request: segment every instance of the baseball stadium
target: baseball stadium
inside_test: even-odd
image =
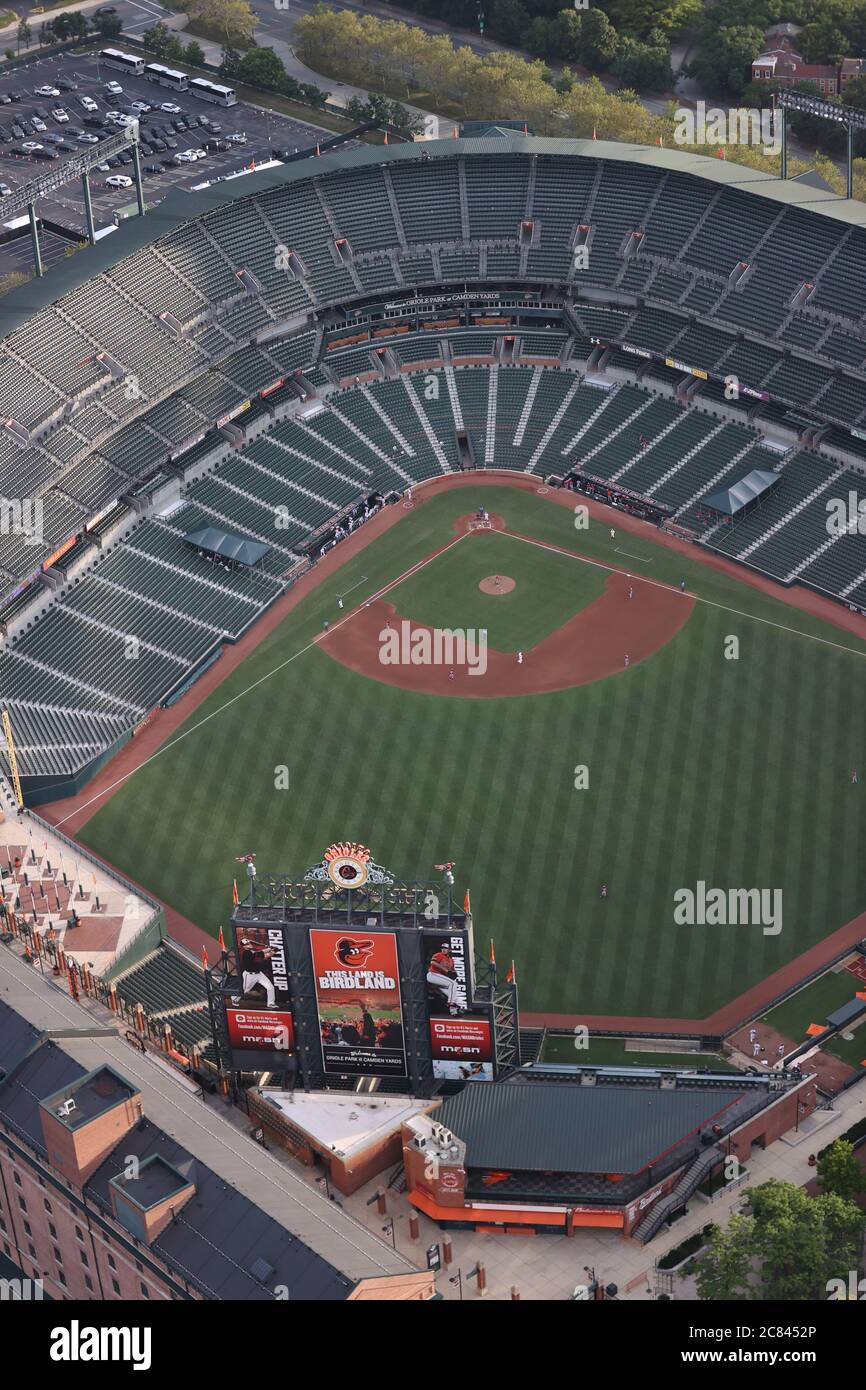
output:
[[[821,186],[675,150],[536,137],[505,128],[459,138],[326,153],[191,193],[183,192],[0,301],[0,471],[4,495],[38,500],[41,525],[6,526],[0,540],[0,666],[7,812],[24,807],[162,905],[170,938],[197,956],[242,915],[253,856],[276,914],[275,874],[297,880],[328,846],[361,845],[403,881],[449,884],[482,958],[518,986],[522,1040],[512,1064],[575,1063],[574,1029],[590,1030],[589,1060],[614,1067],[632,1048],[644,1065],[688,1045],[713,1052],[719,1086],[728,1085],[724,1050],[746,1029],[792,1056],[817,1037],[847,1038],[826,1063],[840,1087],[866,1067],[863,835],[866,830],[866,208]],[[175,1042],[209,1043],[205,1011],[199,1029],[179,1029]]]

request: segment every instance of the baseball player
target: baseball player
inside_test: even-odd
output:
[[[265,990],[268,1009],[276,1007],[276,996],[273,982],[264,969],[271,953],[249,938],[241,938],[241,957],[242,985],[244,995],[250,994],[253,988],[258,985]]]
[[[451,1015],[456,1015],[459,1011],[459,988],[456,976],[455,962],[450,952],[450,943],[443,940],[439,949],[431,957],[427,972],[427,982],[441,994]]]

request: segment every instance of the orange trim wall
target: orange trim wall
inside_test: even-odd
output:
[[[418,1189],[408,1192],[409,1201],[431,1219],[440,1222],[462,1221],[480,1226],[489,1226],[493,1223],[511,1226],[550,1226],[565,1227],[567,1213],[543,1208],[501,1209],[493,1207],[441,1206]],[[596,1211],[582,1211],[572,1208],[574,1226],[616,1229],[623,1229],[624,1212],[608,1209],[600,1209]]]

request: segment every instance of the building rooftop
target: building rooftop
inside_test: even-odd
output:
[[[57,1120],[71,1131],[75,1131],[117,1106],[127,1103],[136,1093],[136,1089],[109,1066],[102,1066],[64,1086],[53,1094],[42,1099],[41,1106],[52,1112]]]
[[[709,1126],[729,1120],[750,1092],[734,1080],[703,1085],[695,1081],[665,1089],[658,1085],[582,1085],[577,1082],[549,1082],[516,1078],[510,1083],[493,1085],[475,1084],[444,1101],[435,1118],[466,1145],[466,1168],[511,1168],[525,1171],[634,1174],[658,1161],[683,1140]]]
[[[145,1119],[133,1127],[87,1183],[86,1194],[111,1214],[110,1180],[121,1175],[127,1155],[144,1162],[155,1154],[182,1174],[194,1171],[196,1193],[151,1247],[179,1274],[211,1298],[273,1299],[275,1285],[285,1285],[291,1298],[335,1300],[348,1297],[357,1281],[417,1272],[417,1266],[229,1123],[221,1112],[223,1101],[206,1103],[181,1075],[152,1057],[133,1050],[119,1033],[93,1018],[52,982],[8,950],[0,951],[0,1043],[9,1038],[21,1060],[0,1084],[0,1117],[38,1152],[44,1154],[40,1103],[81,1081],[89,1073],[108,1066],[141,1094]],[[266,1282],[250,1273],[257,1259],[264,1259],[273,1271]]]

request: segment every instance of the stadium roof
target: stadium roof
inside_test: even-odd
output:
[[[274,188],[340,171],[380,164],[439,159],[478,155],[490,160],[518,153],[556,157],[580,157],[624,163],[692,176],[832,218],[845,225],[866,227],[866,204],[792,180],[783,181],[769,172],[679,150],[600,140],[577,140],[530,136],[503,129],[498,135],[381,146],[367,146],[354,150],[330,152],[234,180],[226,180],[192,193],[176,187],[147,216],[127,218],[115,234],[52,267],[42,278],[32,280],[0,298],[0,337],[5,337],[62,296],[179,227],[219,207],[255,197]]]
[[[619,1084],[607,1086],[514,1079],[514,1083],[467,1085],[461,1093],[446,1100],[435,1117],[466,1144],[466,1168],[514,1169],[524,1171],[634,1174],[649,1166],[685,1138],[711,1124],[748,1096],[743,1086],[693,1083],[662,1090],[657,1086]]]
[[[778,483],[780,475],[772,470],[755,469],[751,471],[735,484],[701,500],[701,505],[728,515],[734,515],[745,507],[770,491]]]
[[[239,536],[215,527],[210,526],[186,534],[185,541],[196,547],[222,557],[249,566],[254,565],[271,550],[268,545]]]
[[[253,1261],[261,1255],[275,1271],[275,1282],[287,1285],[292,1298],[345,1299],[359,1280],[417,1273],[417,1266],[317,1191],[276,1157],[248,1141],[219,1110],[193,1098],[180,1082],[149,1058],[133,1051],[117,1031],[88,1016],[80,1007],[12,953],[0,952],[0,1050],[7,1079],[0,1079],[0,1117],[38,1149],[43,1149],[40,1102],[106,1062],[141,1092],[146,1120],[124,1136],[118,1156],[110,1155],[85,1186],[89,1197],[109,1211],[109,1181],[123,1170],[119,1155],[131,1153],[143,1159],[157,1153],[181,1172],[193,1173],[197,1195],[184,1206],[179,1221],[160,1234],[150,1248],[182,1277],[200,1286],[208,1296],[223,1299],[269,1299],[275,1295],[249,1272]]]

